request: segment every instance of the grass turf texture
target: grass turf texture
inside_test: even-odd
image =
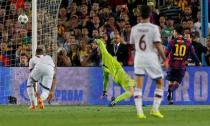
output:
[[[210,106],[202,105],[204,106],[161,106],[161,112],[165,115],[165,119],[161,119],[150,116],[149,113],[151,106],[144,107],[145,114],[147,117],[147,119],[140,119],[136,118],[136,114],[134,106],[116,106],[112,108],[104,106],[46,106],[44,110],[40,110],[30,111],[27,110],[27,106],[7,106],[0,106],[0,126],[139,126],[198,126],[210,126]]]

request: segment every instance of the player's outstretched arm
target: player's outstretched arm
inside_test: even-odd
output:
[[[96,39],[95,41],[97,44],[99,48],[102,55],[104,55],[104,53],[108,53],[108,52],[104,43],[104,40],[100,39]]]

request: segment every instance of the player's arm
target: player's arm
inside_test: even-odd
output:
[[[56,74],[54,74],[52,83],[51,88],[49,92],[49,94],[47,100],[49,104],[50,104],[52,100],[54,95],[55,85],[56,80],[55,77],[56,79],[55,75]]]
[[[190,52],[192,55],[192,57],[195,62],[197,66],[201,66],[202,65],[196,53],[195,54],[195,50],[192,44],[190,44]]]
[[[156,50],[157,48],[158,53],[161,57],[163,60],[164,61],[167,59],[164,52],[163,46],[161,42],[156,42],[154,43]]]
[[[170,53],[172,49],[172,47],[173,41],[172,41],[168,42],[168,43],[166,47],[164,52],[166,56],[167,58]]]
[[[108,52],[104,43],[104,40],[100,39],[96,39],[95,41],[97,44],[99,48],[102,55],[105,53],[109,53]]]
[[[165,55],[163,46],[161,42],[160,32],[159,31],[158,27],[154,29],[154,36],[153,43],[158,52],[158,53],[161,57],[163,60],[163,65],[166,69],[168,66],[168,60]]]
[[[133,34],[134,32],[134,27],[132,27],[130,35],[130,40],[131,50],[134,50],[135,48],[135,38]]]
[[[32,57],[29,61],[29,71],[31,72],[33,69],[35,65],[33,58]]]

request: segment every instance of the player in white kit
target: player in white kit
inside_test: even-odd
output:
[[[154,80],[156,81],[156,88],[154,92],[154,98],[153,107],[150,114],[156,117],[158,117],[163,118],[164,116],[159,112],[159,108],[163,95],[163,73],[160,62],[159,61],[158,54],[160,55],[164,62],[164,66],[167,67],[167,62],[166,57],[164,53],[161,41],[161,38],[158,26],[155,25],[150,23],[149,14],[150,16],[151,11],[149,7],[145,5],[144,4],[141,8],[141,12],[142,22],[134,26],[131,31],[130,42],[131,44],[135,44],[135,50],[134,67],[134,71],[137,77],[136,78],[136,85],[137,83],[134,93],[134,99],[136,107],[137,113],[137,117],[140,118],[146,118],[146,117],[143,112],[142,107],[142,90],[144,78],[144,75],[147,74]]]
[[[47,99],[50,93],[51,95],[52,93],[54,89],[54,82],[53,85],[52,85],[54,74],[55,65],[52,58],[48,55],[44,55],[43,49],[39,48],[36,51],[36,56],[30,59],[29,64],[29,69],[31,72],[28,79],[27,84],[27,90],[30,101],[31,106],[29,108],[30,110],[34,110],[37,105],[39,109],[43,109],[44,108],[44,104],[43,101],[47,100]],[[36,82],[37,84],[38,82],[41,87],[41,94],[39,95],[37,91]],[[53,96],[49,96],[51,97]]]

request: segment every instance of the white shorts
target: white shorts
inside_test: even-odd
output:
[[[29,76],[28,82],[27,84],[28,86],[31,85],[31,82],[38,82],[45,87],[49,88],[50,89],[52,84],[54,73],[54,68],[52,66],[44,64],[37,64],[31,72]]]
[[[164,77],[161,65],[159,61],[158,57],[135,57],[134,64],[134,73],[138,76],[142,76],[146,74],[153,79],[157,79],[162,78]]]

